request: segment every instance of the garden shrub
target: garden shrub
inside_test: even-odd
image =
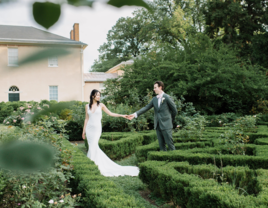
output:
[[[219,143],[223,145],[229,149],[232,153],[233,154],[240,154],[245,155],[246,148],[245,145],[250,141],[249,139],[248,132],[257,132],[256,121],[256,115],[252,116],[246,116],[237,118],[236,120],[231,123],[227,124],[224,124],[224,126],[229,128],[223,128],[225,129],[224,133],[219,136]]]
[[[178,162],[176,165],[175,169],[180,173],[193,174],[197,175],[204,179],[213,179],[221,184],[222,183],[227,183],[235,187],[236,188],[240,188],[238,193],[242,194],[244,190],[245,191],[249,194],[257,195],[261,190],[261,185],[257,179],[256,175],[256,171],[252,170],[247,167],[237,166],[236,167],[230,166],[223,167],[219,168],[216,166],[211,164],[207,165],[191,165],[190,166],[188,162]],[[268,172],[268,171],[266,171],[266,176]]]
[[[15,109],[11,106],[6,105],[5,103],[1,102],[0,105],[0,123],[3,123],[4,119],[8,116],[12,115],[11,114],[14,110]]]
[[[62,140],[67,137],[63,132],[57,135],[54,128],[47,122],[39,121],[40,126],[27,124],[23,126],[23,128],[9,126],[1,128],[0,141],[1,145],[12,142],[12,143],[17,142],[34,144],[40,144],[40,146],[50,145],[53,150],[53,163],[44,171],[38,170],[30,173],[28,172],[25,173],[12,170],[4,169],[3,175],[1,172],[0,181],[0,197],[4,198],[0,202],[0,207],[17,207],[19,204],[23,207],[48,207],[50,199],[58,203],[60,202],[59,207],[75,206],[77,205],[76,201],[80,199],[80,196],[76,197],[70,196],[71,189],[67,186],[71,178],[73,178],[72,171],[73,167],[70,165],[71,153],[69,150],[63,149]],[[20,163],[20,168],[25,167],[32,166],[33,161],[26,161],[24,165]],[[35,157],[35,154],[30,156]],[[2,184],[4,180],[5,184]]]
[[[176,149],[182,149],[183,146],[187,147],[186,150],[178,150],[167,152],[156,152],[160,150],[159,149],[157,142],[142,146],[136,148],[136,154],[138,161],[143,161],[147,159],[153,160],[170,161],[188,161],[192,164],[199,164],[200,161],[203,164],[214,163],[214,157],[218,165],[220,163],[221,157],[224,164],[224,166],[229,165],[247,165],[252,168],[266,168],[265,162],[267,159],[268,153],[266,153],[266,146],[256,145],[252,144],[248,144],[245,146],[246,150],[246,156],[233,156],[231,150],[226,147],[219,144],[219,139],[217,138],[219,134],[217,131],[222,131],[220,130],[224,128],[216,128],[210,127],[205,130],[204,137],[205,137],[204,142],[196,143],[192,142],[188,142],[178,137],[174,137],[174,141]],[[254,143],[261,142],[265,141],[265,137],[268,140],[267,126],[258,126],[258,133],[247,133],[249,137],[249,143]],[[213,128],[214,132],[209,131]],[[193,146],[197,144],[200,146]],[[222,154],[224,155],[219,155],[219,153]],[[190,148],[195,148],[191,150]]]
[[[25,105],[26,102],[22,101],[17,101],[13,102],[1,102],[0,105],[0,123],[2,123],[3,122],[5,118],[9,116],[20,107]]]
[[[64,120],[68,120],[68,121],[72,119],[71,113],[72,115],[72,110],[68,109],[63,109],[60,114],[59,117],[59,118]]]
[[[123,138],[119,140],[113,141],[106,140],[104,139],[100,139],[99,144],[100,148],[104,151],[107,156],[112,159],[120,159],[131,154],[135,151],[136,147],[142,145],[142,143],[144,139],[142,135],[136,134],[138,135],[134,135]]]
[[[268,114],[268,100],[267,100],[259,99],[261,100],[256,100],[258,101],[254,104],[256,105],[253,105],[251,111],[249,111],[253,114],[257,114],[260,113],[266,115],[264,114]]]
[[[155,131],[151,132],[144,132],[118,133],[120,132],[103,133],[100,140],[99,141],[99,145],[103,152],[104,151],[107,156],[112,159],[120,159],[125,157],[133,153],[137,147],[142,145],[143,143],[147,144],[152,142],[156,140],[156,135]],[[88,145],[86,140],[85,139],[85,144],[88,152]]]
[[[259,138],[254,141],[256,143],[254,144],[261,145],[268,145],[268,137],[266,138]],[[268,135],[267,134],[267,136],[268,136]]]
[[[153,151],[160,151],[160,150],[159,146],[158,141],[156,141],[152,143],[147,145],[137,147],[135,153],[138,161],[141,162],[146,161],[147,159],[148,152]],[[212,142],[210,141],[202,141],[197,142],[193,142],[179,143],[174,143],[176,150],[185,150],[198,147],[212,146]]]
[[[71,120],[69,121],[68,121],[65,127],[66,130],[69,136],[69,141],[80,141],[82,139],[82,135],[83,129],[77,122]]]
[[[268,134],[267,127],[268,126],[260,125],[257,130],[259,130],[256,133],[250,132],[245,133],[249,136],[250,143],[254,143],[256,139],[261,138],[268,138]]]
[[[83,197],[83,203],[82,207],[89,208],[89,207],[108,208],[116,208],[121,207],[125,208],[130,207],[137,207],[134,197],[132,197],[124,193],[121,189],[117,188],[115,184],[106,177],[101,175],[100,172],[94,162],[89,159],[76,147],[64,139],[63,144],[65,147],[73,152],[73,158],[72,165],[74,166],[74,170],[73,170],[75,178],[73,179],[72,184],[74,191],[81,192]]]
[[[215,167],[217,171],[213,170],[213,166],[200,165],[198,166],[192,166],[187,162],[171,162],[167,163],[166,161],[148,161],[140,164],[140,174],[139,176],[143,182],[148,184],[150,189],[154,191],[155,194],[160,195],[165,199],[173,201],[175,205],[178,205],[182,207],[198,207],[202,208],[211,207],[233,208],[242,207],[266,207],[268,204],[267,197],[263,194],[267,194],[267,183],[263,184],[263,179],[268,176],[268,170],[258,170],[255,172],[245,167],[227,167],[220,170]],[[219,183],[212,175],[221,170],[227,178]],[[238,189],[235,189],[235,186],[241,186],[251,191],[252,195],[245,196],[244,192]],[[240,183],[232,176],[235,172],[237,179],[241,178]],[[234,188],[232,185],[228,185],[228,183],[234,183]],[[256,191],[257,197],[254,196]]]
[[[7,184],[7,181],[4,176],[2,170],[0,173],[0,199],[2,202],[3,198],[3,193],[5,192],[3,192]]]
[[[178,127],[177,125],[178,131],[176,134],[177,137],[188,139],[194,139],[199,140],[202,138],[206,123],[205,117],[198,114],[196,114],[193,116],[185,117],[184,120],[184,124],[181,129],[179,124]]]
[[[237,51],[230,48],[230,45],[221,45],[215,46],[208,37],[201,34],[195,34],[193,39],[189,37],[185,43],[175,49],[171,45],[161,44],[161,47],[157,47],[154,53],[148,53],[140,58],[135,60],[133,65],[124,68],[124,75],[123,79],[110,79],[105,83],[107,94],[113,98],[114,103],[122,103],[129,102],[132,106],[137,103],[136,99],[132,95],[133,88],[129,93],[129,86],[134,86],[139,93],[138,98],[144,97],[147,93],[146,89],[152,89],[155,80],[162,80],[166,87],[165,92],[170,95],[172,91],[177,98],[182,95],[186,98],[187,102],[192,102],[200,113],[205,114],[219,114],[229,112],[244,114],[249,113],[251,107],[256,101],[256,97],[261,98],[267,97],[267,82],[265,74],[260,66],[251,64],[240,59]]]
[[[207,125],[205,126],[210,127],[222,127],[224,124],[231,123],[239,117],[242,115],[238,114],[236,114],[231,112],[229,113],[223,113],[219,115],[205,115],[206,121],[207,119]]]
[[[150,127],[148,127],[149,123],[147,117],[148,119],[148,114],[141,115],[138,119],[134,119],[130,121],[120,117],[114,117],[110,116],[103,112],[102,117],[102,131],[105,132],[128,132],[137,130],[139,131],[146,130]],[[72,119],[73,121],[78,123],[81,129],[84,125],[85,115],[85,105],[89,103],[84,102],[80,102],[73,106],[71,110],[72,110]],[[134,109],[132,106],[120,104],[115,106],[113,105],[107,104],[107,107],[111,112],[120,114],[127,115],[134,113],[134,112],[139,109]]]
[[[156,140],[157,138],[156,131],[152,130],[150,130],[148,131],[129,132],[103,132],[101,136],[101,139],[110,140],[108,141],[113,141],[118,140],[125,137],[131,136],[135,134],[141,134],[144,138],[142,145],[143,144],[148,144]]]
[[[252,169],[256,169],[261,168],[268,169],[268,151],[266,154],[263,150],[263,147],[259,147],[259,145],[252,145],[250,146],[255,147],[255,151],[253,148],[253,154],[257,156],[241,155],[232,155],[228,154],[220,155],[216,153],[222,151],[223,151],[225,147],[217,148],[208,148],[204,149],[198,148],[190,150],[180,151],[177,150],[168,152],[148,152],[148,160],[169,161],[188,161],[189,163],[194,165],[199,164],[214,164],[215,162],[218,166],[222,163],[224,167],[228,165],[233,166],[248,166]],[[264,147],[267,151],[268,148]],[[206,152],[212,152],[210,154]],[[227,149],[226,149],[224,150],[229,151]]]
[[[241,118],[238,117],[234,119],[233,124],[225,127],[211,127],[204,129],[202,141],[196,142],[182,138],[176,132],[173,135],[176,151],[159,151],[159,146],[157,141],[147,145],[136,147],[136,155],[139,162],[147,161],[139,164],[140,168],[140,177],[144,183],[148,184],[150,189],[155,195],[160,196],[166,200],[173,201],[175,205],[182,207],[234,207],[268,207],[268,184],[267,180],[268,172],[268,153],[268,130],[267,126],[259,126],[252,132],[247,131],[241,132],[248,136],[248,144],[244,144],[245,155],[234,155],[230,147],[223,145],[219,142],[219,136],[228,130],[234,129],[234,124],[238,124],[235,128],[245,130],[251,129],[255,124],[256,119],[252,116],[248,116]],[[237,118],[239,121],[234,122]]]
[[[144,137],[142,144],[142,145],[146,145],[151,143],[157,140],[157,138],[156,131],[154,130],[150,131],[143,131],[138,133],[144,134],[143,135],[143,139]]]
[[[100,138],[105,140],[112,141],[119,140],[131,134],[127,134],[126,132],[106,132],[102,133],[102,134]]]

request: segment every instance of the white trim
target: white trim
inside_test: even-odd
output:
[[[81,80],[82,86],[81,91],[82,95],[81,93],[81,99],[83,103],[84,101],[84,84],[85,86],[84,77],[84,62],[83,64],[84,60],[84,53],[82,53],[84,52],[80,53],[80,64]],[[81,50],[82,52],[83,48],[81,45]]]
[[[6,93],[23,93],[21,91],[17,91],[13,92],[14,91],[9,91]]]
[[[16,41],[37,41],[52,42],[61,42],[76,43],[81,43],[83,42],[77,41],[61,40],[53,40],[37,39],[25,39],[9,38],[0,38],[0,40]],[[83,45],[87,45],[85,44],[80,44]]]
[[[88,80],[90,79],[84,80],[84,82],[103,82],[108,80],[106,79],[115,79],[119,77],[111,77],[113,78],[102,79],[96,80],[92,79]]]
[[[15,91],[17,92],[21,93],[20,94],[25,92],[21,91]],[[12,91],[5,91],[5,93],[10,93]]]

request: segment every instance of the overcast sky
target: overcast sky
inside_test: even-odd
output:
[[[106,36],[108,32],[120,17],[132,16],[132,12],[138,7],[123,7],[119,9],[102,3],[95,3],[93,8],[85,7],[74,7],[66,4],[62,6],[62,12],[59,21],[48,30],[49,32],[69,38],[69,35],[74,23],[79,23],[80,31],[80,40],[88,45],[84,52],[84,71],[86,72],[90,70],[90,68],[94,61],[94,59],[97,59],[99,54],[97,49],[106,41]],[[0,25],[10,25],[31,26],[39,28],[45,30],[42,26],[38,25],[34,20],[32,14],[32,9],[31,5],[33,1],[27,0],[20,0],[15,3],[10,3],[0,4]]]

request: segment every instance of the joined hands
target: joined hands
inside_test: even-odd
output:
[[[121,117],[127,118],[125,119],[131,120],[135,117],[132,113],[131,115],[124,115]]]

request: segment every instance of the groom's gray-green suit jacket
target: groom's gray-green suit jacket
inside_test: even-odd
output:
[[[137,114],[137,116],[139,116],[149,110],[153,107],[154,107],[154,113],[155,111],[154,118],[154,129],[156,129],[158,124],[160,130],[171,129],[173,128],[173,122],[175,119],[176,114],[177,116],[177,109],[175,104],[171,98],[170,97],[170,96],[164,93],[162,99],[161,97],[160,107],[158,107],[158,98],[156,97],[153,98],[149,104],[138,111],[136,112]]]

